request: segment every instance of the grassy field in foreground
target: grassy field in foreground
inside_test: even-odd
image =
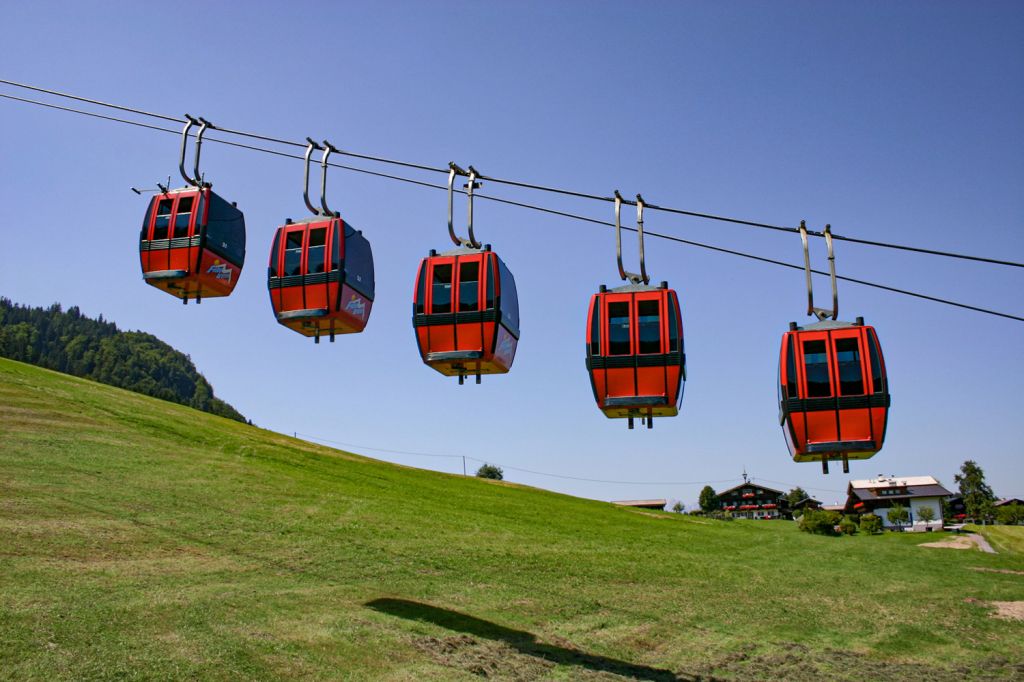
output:
[[[974,568],[1024,570],[1022,554],[918,548],[942,536],[902,534],[832,538],[803,535],[789,522],[721,522],[631,510],[528,488],[395,466],[324,448],[161,401],[0,359],[0,679],[270,679],[531,679],[1008,679],[1024,675],[1024,623],[992,619],[984,602],[1024,600],[1024,576]]]

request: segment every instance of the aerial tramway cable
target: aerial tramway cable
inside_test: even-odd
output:
[[[858,238],[831,233],[832,239],[871,246],[999,265],[1024,268],[1024,263],[926,248]],[[176,123],[185,123],[184,119],[116,104],[4,79],[0,79],[0,83],[64,98]],[[646,209],[697,218],[789,233],[799,233],[800,227],[785,226],[648,203]],[[478,180],[533,190],[610,203],[616,202],[612,197],[480,174]],[[345,156],[424,171],[447,174],[449,169],[337,149],[334,152]],[[284,139],[251,132],[221,127],[217,127],[220,132],[305,149],[305,142]],[[825,233],[807,229],[807,235],[823,238]],[[623,200],[625,205],[635,205],[635,201]],[[9,97],[20,101],[37,103],[31,100]]]
[[[1016,321],[1024,322],[1024,317],[869,281],[846,276],[836,276],[841,280],[856,284]],[[0,93],[1,98],[148,129],[180,135],[179,130]],[[753,254],[661,233],[647,231],[647,235],[653,237],[788,268],[802,270],[802,266]],[[573,213],[513,200],[476,193],[477,198],[613,228],[615,223]],[[833,233],[832,238],[876,246],[889,247],[962,259],[1023,268],[1023,263],[889,244],[839,236]],[[2,83],[108,107],[181,123],[185,120],[57,92],[0,79]],[[329,163],[332,167],[409,184],[447,191],[447,186],[342,164]],[[206,141],[303,161],[304,156],[213,137],[204,137]],[[690,212],[647,204],[647,208],[696,217],[701,217],[786,231],[790,228]],[[440,170],[435,168],[352,153],[339,150],[339,154],[423,170]],[[241,135],[289,145],[299,145],[293,142],[249,133],[242,133],[218,126],[219,132]],[[492,182],[528,187],[525,183],[496,179]],[[588,198],[605,199],[597,196],[565,191],[561,193]],[[814,274],[829,275],[825,271],[811,270]],[[808,231],[811,236],[823,236],[823,233]],[[540,190],[554,189],[535,186]],[[628,232],[636,228],[623,227]],[[797,233],[800,228],[791,228]]]

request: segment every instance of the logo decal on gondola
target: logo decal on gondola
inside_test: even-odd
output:
[[[232,270],[228,265],[220,263],[219,261],[215,261],[213,265],[211,265],[207,272],[209,274],[214,274],[217,279],[222,279],[230,282],[232,277]]]
[[[345,306],[345,310],[349,313],[361,319],[365,319],[366,307],[364,300],[353,293],[348,303]]]

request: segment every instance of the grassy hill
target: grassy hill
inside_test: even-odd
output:
[[[1024,601],[1024,556],[916,547],[936,536],[810,537],[786,522],[720,522],[626,509],[514,485],[421,471],[331,450],[166,402],[7,360],[0,360],[0,679],[170,678],[447,679],[814,679],[1001,679],[1024,675],[1024,623],[993,619],[985,601]]]

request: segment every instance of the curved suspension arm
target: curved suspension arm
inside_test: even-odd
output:
[[[326,199],[326,188],[327,176],[328,158],[331,153],[338,150],[328,141],[324,139],[323,144],[323,153],[321,161],[321,199],[322,215],[327,216],[333,216],[334,214],[329,208]]]
[[[643,283],[648,284],[650,279],[646,271],[645,264],[644,236],[643,227],[643,214],[645,203],[639,192],[636,196],[637,208],[638,248],[639,246],[640,273]]]
[[[483,183],[476,181],[479,175],[476,169],[470,164],[468,181],[465,187],[467,189],[468,211],[468,231],[469,237],[468,244],[471,248],[478,249],[481,247],[481,243],[475,240],[473,229],[473,211],[474,189],[480,187]]]
[[[831,317],[834,321],[838,316],[838,300],[833,241],[830,224],[826,224],[823,234],[825,238],[827,247],[832,293],[832,310],[814,307],[812,278],[806,225],[805,221],[801,221],[799,229],[804,253],[805,272],[808,297],[808,304],[807,315],[814,315],[821,321]]]
[[[467,246],[473,248],[480,248],[481,244],[475,240],[473,232],[473,191],[483,184],[477,180],[479,174],[473,166],[469,166],[469,171],[464,170],[453,162],[450,162],[448,180],[448,227],[450,238],[456,246]],[[462,239],[455,232],[453,220],[454,183],[457,176],[467,176],[470,180],[465,186],[468,200],[468,225],[469,239]]]
[[[637,194],[637,226],[639,245],[639,251],[641,270],[640,274],[630,272],[624,269],[622,258],[621,235],[621,207],[624,200],[618,190],[614,190],[616,252],[617,262],[620,278],[633,284],[648,283],[650,279],[645,270],[643,231],[643,213],[644,203],[641,196]]]
[[[308,192],[309,182],[309,177],[310,159],[314,149],[322,149],[322,147],[307,136],[307,148],[304,157],[305,161],[304,174],[304,184],[303,197],[306,207],[315,215],[319,215],[319,211],[310,201]]]
[[[188,185],[193,186],[197,186],[197,182],[193,178],[189,176],[185,169],[185,159],[189,133],[192,127],[199,121],[188,114],[185,114],[187,121],[182,133],[180,153],[179,168],[180,174]]]
[[[199,117],[200,127],[196,135],[194,166],[194,184],[198,187],[202,185],[203,180],[199,169],[201,149],[204,134],[207,129],[215,128],[212,124],[202,117]]]
[[[456,246],[462,246],[462,241],[455,233],[453,222],[453,208],[454,180],[457,175],[465,175],[466,173],[458,166],[453,162],[449,162],[448,187],[448,228],[450,237]]]

